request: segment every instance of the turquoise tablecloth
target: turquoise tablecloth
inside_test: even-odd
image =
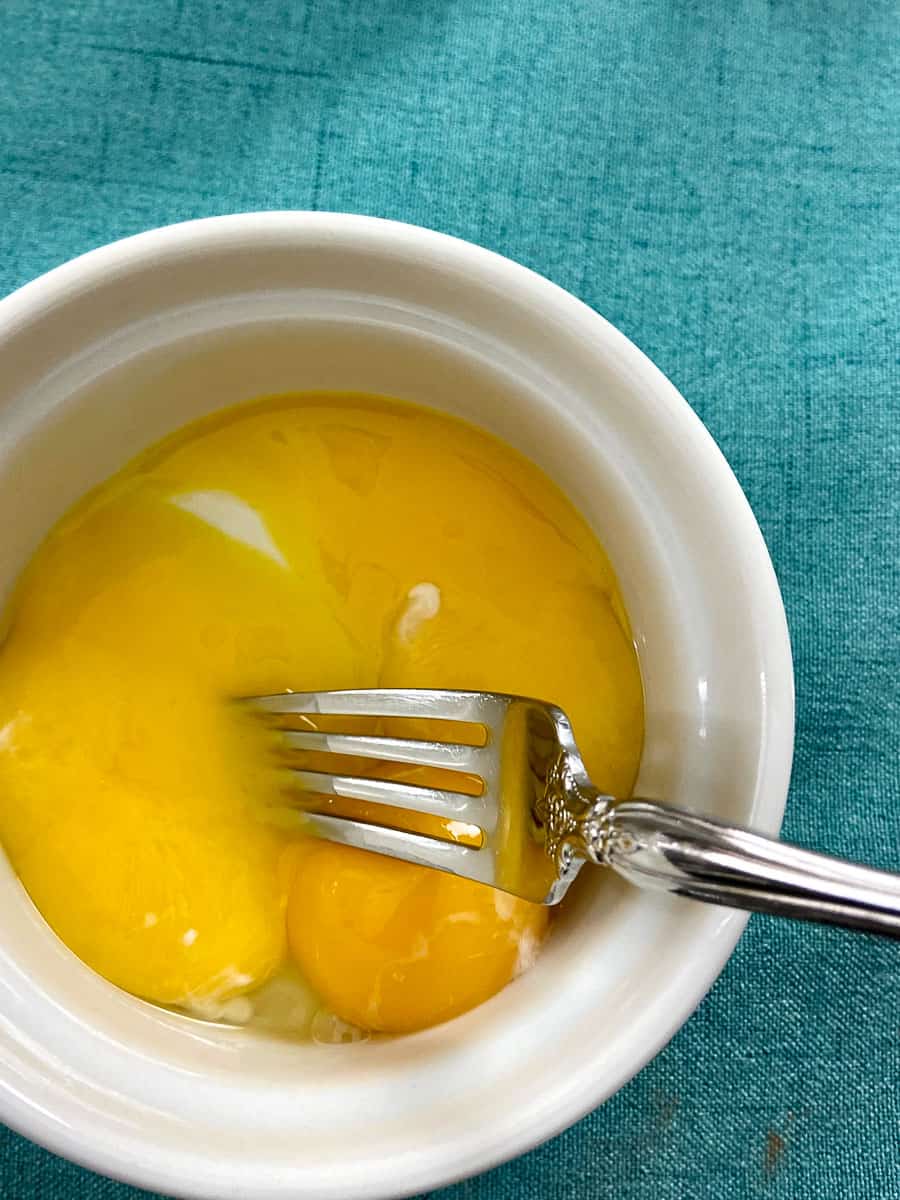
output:
[[[572,290],[622,328],[668,373],[718,438],[758,516],[783,587],[795,650],[799,701],[797,758],[785,834],[842,853],[900,868],[900,552],[900,341],[898,337],[900,245],[900,6],[887,0],[170,0],[2,0],[0,15],[0,293],[101,242],[186,217],[262,208],[322,208],[379,214],[436,227],[500,250]],[[673,1043],[622,1093],[567,1134],[512,1164],[442,1194],[445,1200],[743,1200],[894,1200],[900,1196],[900,946],[756,919],[710,997]],[[0,1136],[0,1194],[5,1200],[136,1197],[3,1132]]]

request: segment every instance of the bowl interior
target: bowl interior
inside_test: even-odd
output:
[[[0,305],[0,514],[0,586],[6,591],[46,530],[77,497],[151,442],[204,413],[260,394],[312,388],[378,391],[456,413],[498,434],[531,457],[557,481],[595,527],[619,575],[637,641],[646,693],[647,736],[640,792],[774,830],[780,821],[790,764],[792,708],[790,659],[780,600],[758,529],[725,462],[674,390],[627,341],[568,296],[512,264],[448,239],[373,222],[256,221],[246,218],[144,236],[66,267]],[[537,966],[494,1000],[462,1018],[414,1037],[345,1048],[290,1045],[172,1017],[119,992],[77,962],[39,919],[5,862],[0,859],[0,1116],[37,1139],[101,1169],[178,1195],[389,1196],[421,1190],[504,1158],[567,1124],[627,1079],[682,1022],[720,968],[743,924],[735,915],[633,890],[600,872],[584,871]]]

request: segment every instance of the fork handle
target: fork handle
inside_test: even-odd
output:
[[[610,866],[632,883],[719,905],[786,916],[881,934],[900,940],[900,876],[809,851],[744,829],[642,799],[611,804],[595,824],[588,842],[590,859]]]

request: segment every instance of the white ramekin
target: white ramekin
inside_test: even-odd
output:
[[[257,394],[308,388],[357,389],[406,397],[460,414],[504,437],[545,467],[593,523],[619,572],[636,635],[647,697],[647,741],[640,790],[776,832],[783,813],[792,755],[793,696],[790,648],[778,587],[759,529],[724,458],[679,393],[625,337],[570,295],[518,265],[472,245],[418,228],[347,215],[265,212],[193,222],[132,237],[65,264],[0,302],[0,582],[8,587],[50,524],[82,493],[151,441],[202,413]],[[520,1153],[564,1128],[620,1087],[671,1037],[710,987],[744,927],[742,915],[647,894],[587,871],[536,967],[494,1000],[460,1019],[412,1038],[345,1048],[284,1044],[178,1019],[124,995],[79,963],[42,923],[4,861],[0,863],[0,1119],[38,1142],[102,1172],[168,1193],[208,1198],[392,1197],[431,1189]]]

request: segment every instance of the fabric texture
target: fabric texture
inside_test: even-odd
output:
[[[393,0],[81,0],[78,4],[4,0],[0,14],[0,293],[98,244],[153,226],[196,216],[264,208],[333,209],[389,216],[458,234],[526,263],[584,299],[632,337],[679,386],[723,448],[757,513],[783,588],[795,653],[798,698],[797,751],[785,836],[838,853],[900,869],[900,340],[900,9],[890,0]],[[724,974],[685,1029],[631,1084],[572,1130],[509,1165],[440,1193],[442,1200],[896,1200],[900,1195],[900,945],[755,917]],[[0,1196],[5,1200],[126,1200],[140,1193],[67,1164],[6,1131],[0,1133]]]

